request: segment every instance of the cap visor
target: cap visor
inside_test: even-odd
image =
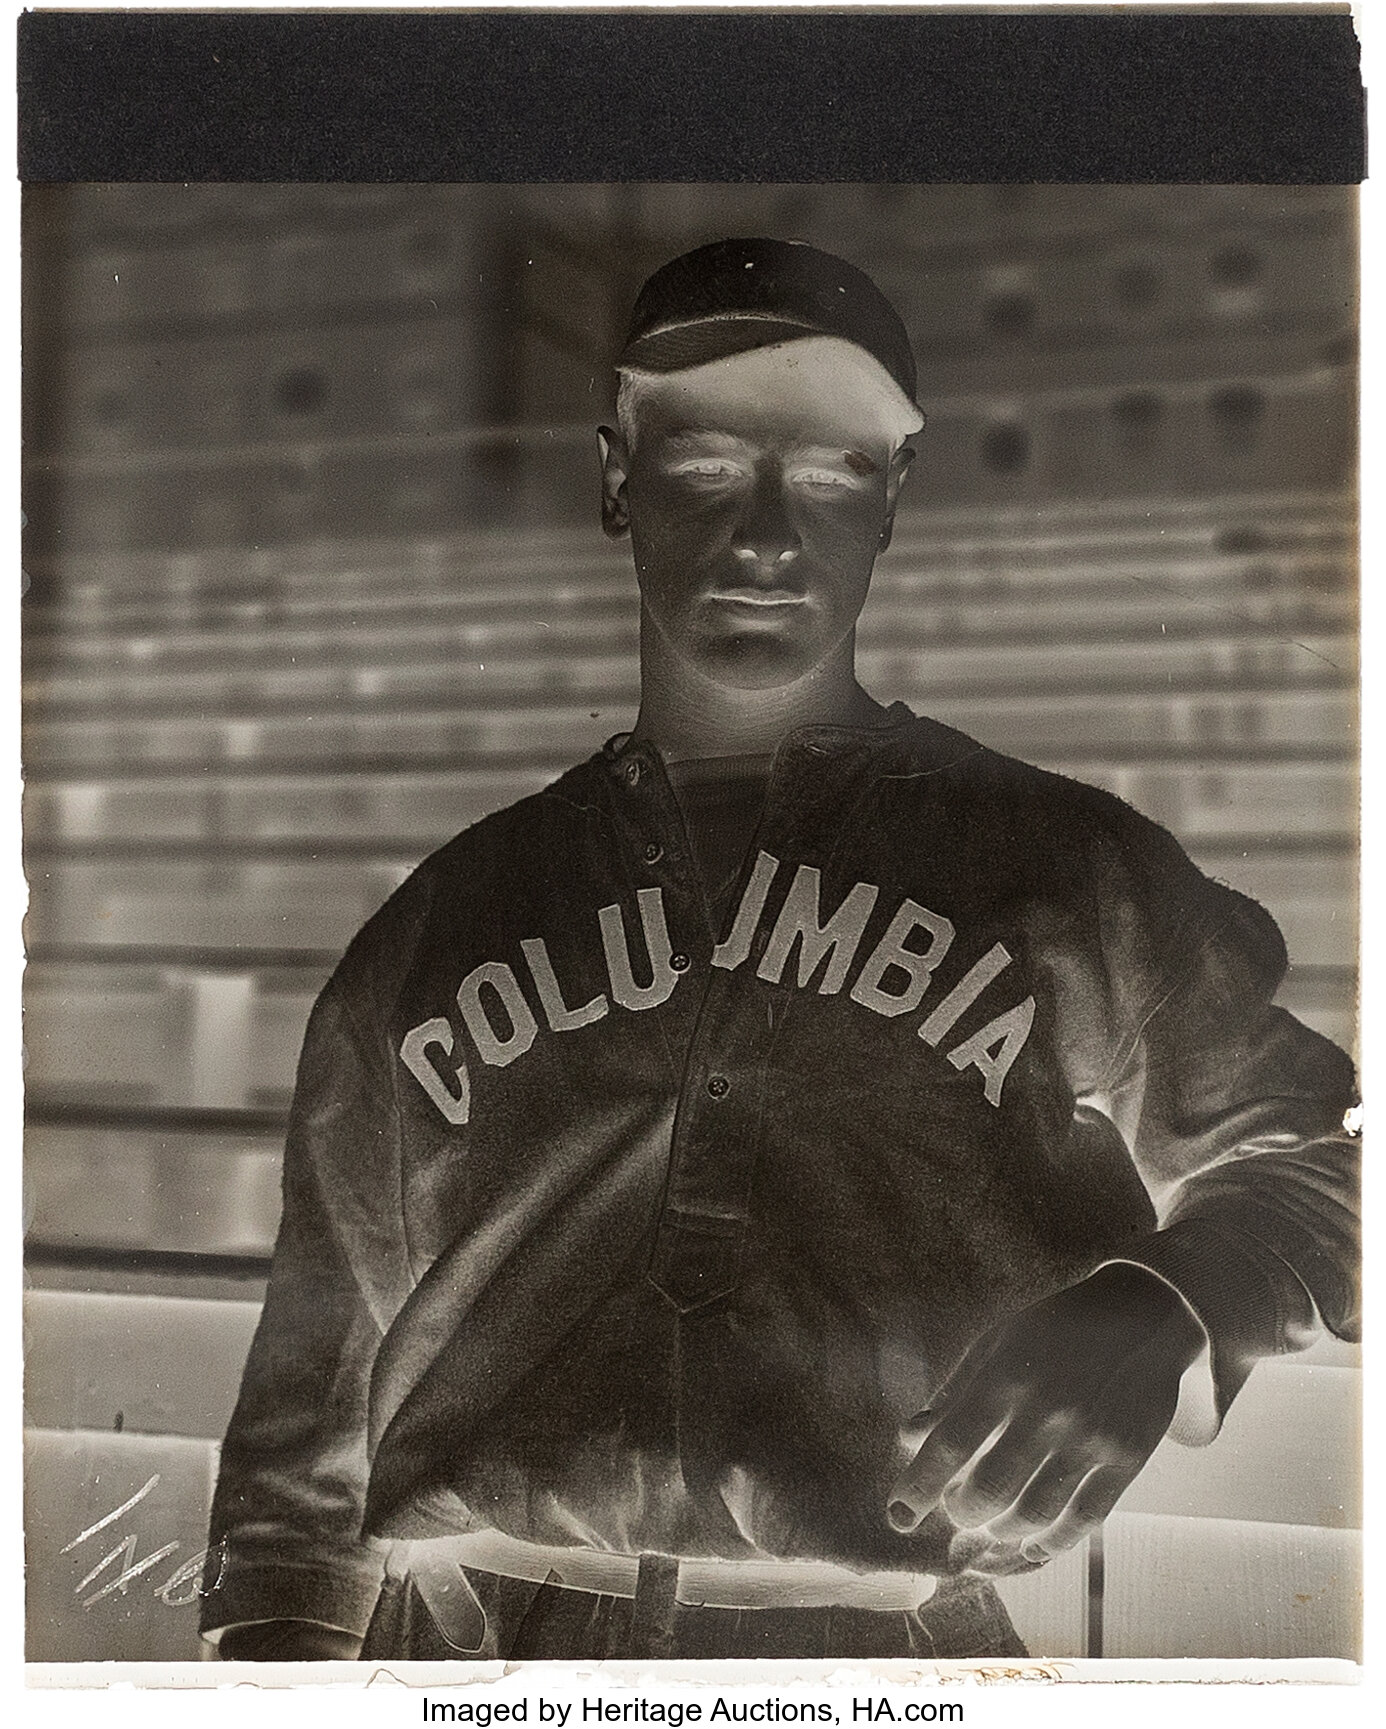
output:
[[[655,331],[629,342],[617,361],[618,368],[631,367],[654,372],[670,372],[699,366],[722,358],[795,339],[828,333],[809,323],[767,317],[749,316],[704,319]]]

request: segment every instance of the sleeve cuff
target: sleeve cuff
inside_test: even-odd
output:
[[[1179,1402],[1170,1436],[1185,1445],[1205,1445],[1214,1438],[1231,1403],[1259,1358],[1307,1346],[1316,1330],[1312,1301],[1293,1271],[1253,1238],[1194,1217],[1138,1239],[1109,1260],[1143,1267],[1177,1291],[1203,1329],[1208,1345],[1182,1377]]]
[[[1205,1336],[1203,1348],[1181,1377],[1178,1401],[1168,1432],[1168,1437],[1186,1446],[1203,1446],[1214,1440],[1220,1427],[1222,1414],[1218,1407],[1217,1392],[1212,1365],[1212,1347],[1207,1328],[1189,1300],[1171,1279],[1140,1257],[1114,1257],[1101,1265],[1134,1265],[1159,1278],[1179,1296]]]
[[[206,1585],[201,1620],[201,1635],[214,1645],[228,1627],[247,1623],[284,1620],[314,1622],[363,1637],[376,1606],[384,1572],[385,1553],[368,1550],[337,1566],[273,1559],[239,1558],[232,1548],[221,1571]]]

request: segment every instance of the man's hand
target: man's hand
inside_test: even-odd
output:
[[[967,1353],[935,1402],[905,1433],[924,1442],[890,1494],[889,1519],[898,1530],[911,1531],[937,1504],[959,1530],[955,1556],[974,1570],[1000,1572],[1040,1563],[1071,1546],[1105,1518],[1167,1431],[1177,1405],[1180,1377],[1206,1344],[1203,1330],[1176,1292],[1153,1274],[1131,1264],[1113,1264],[990,1329]]]
[[[359,1636],[315,1622],[288,1620],[276,1620],[238,1625],[227,1629],[217,1647],[219,1659],[226,1661],[353,1661],[358,1658],[362,1641]]]

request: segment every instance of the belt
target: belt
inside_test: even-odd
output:
[[[658,1574],[665,1593],[673,1582],[673,1600],[684,1606],[729,1609],[841,1607],[882,1612],[914,1610],[933,1596],[937,1583],[935,1576],[884,1571],[862,1573],[827,1562],[765,1559],[727,1560],[624,1555],[581,1548],[537,1545],[492,1530],[398,1544],[390,1568],[413,1576],[427,1599],[458,1567],[593,1593],[634,1599],[647,1592]]]

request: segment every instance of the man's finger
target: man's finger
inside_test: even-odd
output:
[[[928,1409],[918,1413],[903,1422],[899,1429],[900,1442],[908,1451],[910,1458],[914,1456],[923,1445],[940,1419],[941,1409]]]
[[[942,1506],[952,1522],[960,1528],[986,1527],[1015,1503],[1052,1451],[1054,1441],[1043,1429],[1012,1419],[1002,1428],[985,1451],[973,1457],[966,1468],[943,1490]]]
[[[920,1411],[900,1425],[901,1440],[917,1451],[951,1407],[960,1407],[968,1399],[972,1383],[986,1366],[994,1349],[994,1337],[988,1333],[975,1340],[935,1391],[928,1408]]]
[[[1066,1446],[1046,1458],[1005,1510],[989,1519],[988,1530],[998,1542],[1015,1543],[1044,1532],[1065,1513],[1075,1493],[1093,1469],[1091,1455]]]
[[[991,1402],[967,1402],[955,1412],[945,1412],[912,1462],[899,1477],[891,1493],[887,1514],[896,1530],[909,1532],[936,1506],[946,1487],[1000,1428],[999,1415]]]
[[[1107,1518],[1137,1472],[1131,1466],[1110,1464],[1096,1467],[1086,1476],[1064,1511],[1047,1529],[1021,1542],[1021,1553],[1028,1560],[1046,1560],[1072,1547]]]

